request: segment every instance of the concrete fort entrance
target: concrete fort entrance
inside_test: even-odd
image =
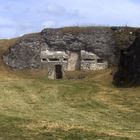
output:
[[[42,67],[47,68],[48,76],[49,79],[62,79],[64,76],[66,71],[70,71],[85,70],[97,70],[104,69],[108,67],[108,62],[105,60],[101,58],[94,53],[92,52],[88,52],[84,50],[78,51],[51,51],[48,50],[41,52],[41,61]]]
[[[62,79],[63,78],[62,65],[55,65],[55,78],[58,79]]]

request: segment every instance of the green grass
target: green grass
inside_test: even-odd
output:
[[[0,74],[0,111],[0,139],[7,140],[39,140],[37,139],[44,140],[138,140],[140,136],[139,124],[140,112],[139,92],[140,88],[122,89],[118,89],[112,86],[111,83],[110,76],[108,71],[104,72],[100,71],[102,72],[91,73],[91,77],[81,80],[49,80],[43,76],[36,76],[32,73],[23,73],[24,75],[20,74],[23,72],[16,72],[17,77],[15,79],[15,74],[7,77],[2,75],[2,71]]]

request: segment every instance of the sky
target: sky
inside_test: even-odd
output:
[[[23,34],[35,32],[39,32],[45,28],[57,28],[67,26],[86,26],[90,25],[121,26],[131,26],[140,27],[140,0],[0,0],[0,38],[11,38],[23,35]]]

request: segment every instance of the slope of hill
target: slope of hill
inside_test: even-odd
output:
[[[140,136],[140,130],[139,128],[140,124],[139,120],[140,116],[140,87],[126,88],[117,88],[112,85],[112,80],[111,69],[96,72],[84,73],[77,72],[68,74],[71,79],[82,74],[84,79],[80,80],[48,80],[45,71],[33,70],[13,70],[0,61],[0,124],[0,139],[7,140],[70,140],[107,140],[139,140]],[[7,48],[13,44],[15,40],[0,40],[0,54],[4,52]]]

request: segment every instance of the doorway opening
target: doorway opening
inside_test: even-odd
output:
[[[55,71],[56,79],[62,79],[63,77],[62,69],[62,65],[55,65]]]

